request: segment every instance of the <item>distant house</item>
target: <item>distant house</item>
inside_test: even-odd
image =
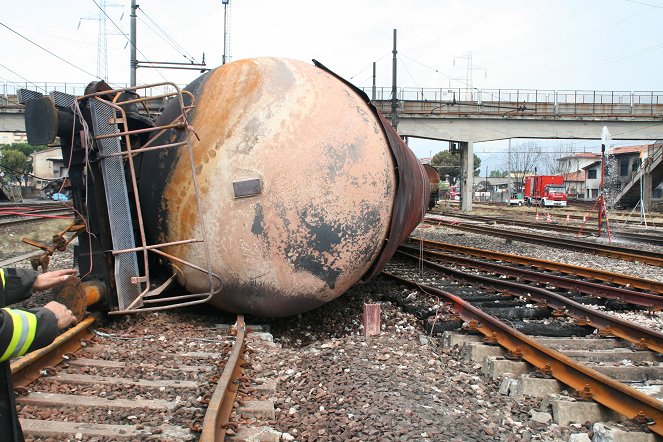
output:
[[[594,199],[598,198],[600,186],[601,174],[601,161],[595,161],[583,167],[585,178],[584,191],[586,199]]]
[[[581,170],[576,172],[564,173],[561,174],[563,178],[566,188],[568,197],[573,198],[585,198],[585,170]]]
[[[597,153],[582,152],[563,157],[557,159],[558,165],[557,170],[562,174],[566,174],[583,171],[581,170],[585,167],[600,159],[601,155]]]
[[[631,190],[634,185],[639,186],[640,175],[639,171],[642,165],[660,158],[661,145],[658,143],[653,144],[616,147],[607,152],[605,168],[605,187],[613,202],[632,206],[640,197],[639,189]],[[601,175],[601,164],[600,156],[597,160],[583,167],[585,174],[585,197],[591,199],[595,199],[599,196]],[[651,194],[643,197],[648,199],[655,198],[660,198],[663,186],[660,180],[660,167],[657,172],[646,172],[654,179]],[[630,192],[635,195],[628,198],[623,197],[626,192]],[[654,152],[658,152],[657,157]]]
[[[635,174],[639,169],[642,159],[646,158],[648,154],[648,149],[650,145],[638,145],[636,146],[631,146],[617,147],[612,149],[608,152],[609,156],[614,157],[616,169],[613,176],[618,180],[621,185],[631,180],[633,174]]]
[[[60,147],[55,147],[32,153],[31,155],[33,166],[33,170],[32,174],[37,178],[33,178],[33,185],[39,190],[43,188],[50,180],[57,179],[68,176],[68,168],[66,164],[64,164]]]

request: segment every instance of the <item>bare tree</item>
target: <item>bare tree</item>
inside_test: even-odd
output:
[[[531,141],[515,145],[511,148],[511,174],[514,180],[514,185],[517,189],[521,188],[526,175],[534,173],[535,169],[541,167],[541,163],[543,155],[542,148],[534,141]],[[537,174],[543,172],[542,170],[537,170]]]
[[[576,172],[576,170],[571,170],[571,161],[559,161],[560,159],[568,157],[573,154],[573,146],[561,144],[547,151],[543,154],[541,159],[542,167],[541,173],[545,173],[551,175],[568,174],[566,173]]]

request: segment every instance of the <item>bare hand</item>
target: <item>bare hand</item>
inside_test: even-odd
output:
[[[78,322],[77,319],[68,308],[64,305],[55,301],[51,301],[43,307],[51,311],[55,314],[57,321],[57,325],[59,329],[63,329],[71,325],[74,325]]]
[[[33,289],[35,291],[40,291],[52,288],[63,283],[68,279],[70,275],[74,275],[78,272],[74,269],[65,269],[63,270],[57,270],[40,274],[36,278],[34,282]]]

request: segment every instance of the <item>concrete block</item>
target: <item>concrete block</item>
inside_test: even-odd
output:
[[[619,429],[616,425],[600,422],[598,422],[593,425],[594,438],[593,436],[593,442],[656,442],[656,436],[652,433],[626,431]]]
[[[468,342],[463,345],[462,350],[463,359],[466,361],[481,362],[487,357],[494,357],[503,356],[505,353],[504,349],[498,346],[483,344],[479,342]]]
[[[508,395],[516,381],[516,380],[508,376],[504,376],[500,384],[499,390],[498,390],[500,394],[504,395]]]
[[[590,351],[605,350],[612,350],[616,348],[624,348],[624,342],[618,339],[612,338],[559,338],[547,337],[545,338],[538,338],[537,341],[542,343],[542,344],[555,349],[570,350],[586,350]]]
[[[473,335],[469,335],[457,332],[451,331],[445,331],[442,335],[442,342],[443,348],[451,348],[457,345],[457,346],[462,347],[465,343],[470,342],[482,342],[483,338],[482,336]]]
[[[236,434],[232,435],[226,435],[225,440],[235,442],[280,442],[282,433],[281,433],[268,426],[263,426],[261,427],[239,427]]]
[[[509,393],[510,397],[524,395],[540,398],[543,398],[550,394],[559,394],[565,387],[563,384],[555,379],[537,378],[525,374],[516,379]]]
[[[255,389],[258,392],[265,395],[275,394],[277,389],[277,383],[276,379],[265,379],[263,378],[261,383],[251,383],[251,387]]]
[[[275,419],[274,403],[269,400],[252,400],[250,401],[245,401],[237,408],[237,413],[248,417],[252,417],[262,419]]]
[[[530,410],[530,412],[531,420],[535,422],[542,423],[547,423],[551,421],[552,417],[549,413],[545,412],[541,412],[534,410]]]
[[[574,433],[569,436],[568,442],[592,442],[588,434],[584,433]]]
[[[652,379],[663,379],[663,366],[606,366],[590,365],[591,368],[618,381],[625,383],[645,382]]]
[[[517,377],[530,371],[530,367],[526,362],[501,359],[494,357],[486,357],[483,362],[482,373],[485,376],[495,379],[506,373],[510,373]]]
[[[642,385],[643,386],[636,385],[631,386],[641,392],[648,395],[653,397],[663,402],[663,385],[648,385],[650,386]]]
[[[562,400],[554,400],[551,402],[554,421],[560,425],[565,426],[571,423],[579,423],[605,421],[617,421],[621,419],[620,415],[609,409],[595,402],[574,401]]]
[[[270,333],[253,331],[246,336],[255,340],[259,340],[269,342],[273,342],[273,335]]]
[[[620,363],[625,360],[630,361],[635,364],[645,362],[658,362],[659,358],[655,353],[648,351],[634,351],[629,349],[621,350],[616,350],[565,350],[563,354],[578,361],[585,362],[618,362]]]

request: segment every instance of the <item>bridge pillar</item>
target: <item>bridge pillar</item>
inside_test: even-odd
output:
[[[653,182],[652,178],[651,171],[650,159],[647,158],[645,168],[641,176],[642,184],[641,182],[642,188],[641,203],[644,207],[646,211],[651,211],[651,203],[653,187]]]
[[[460,142],[461,166],[461,181],[460,208],[462,212],[468,212],[472,211],[473,182],[474,170],[474,163],[473,142]]]

